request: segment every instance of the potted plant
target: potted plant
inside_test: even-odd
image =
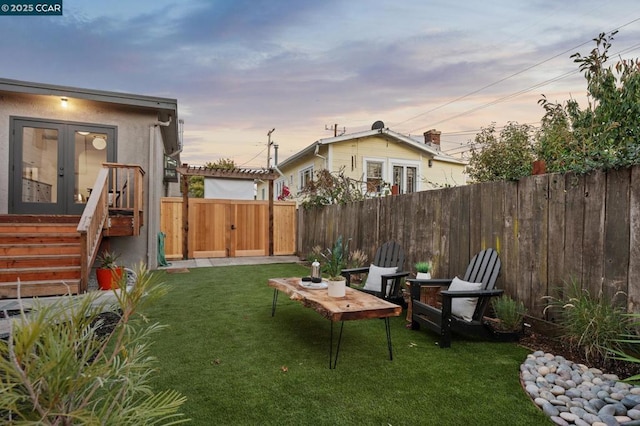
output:
[[[123,275],[123,268],[117,265],[118,254],[106,250],[99,254],[97,258],[99,265],[96,270],[96,276],[100,290],[110,290],[115,288],[119,288],[119,283]]]
[[[512,297],[503,294],[501,297],[491,299],[491,305],[495,318],[487,318],[487,322],[490,326],[497,339],[503,341],[514,341],[519,339],[523,332],[524,324],[524,316],[527,312],[523,302],[514,300]]]
[[[414,266],[416,271],[416,279],[431,279],[431,275],[430,272],[432,268],[431,264],[429,262],[425,261],[420,261],[414,264]]]
[[[324,260],[322,267],[322,271],[326,275],[328,284],[328,295],[334,297],[344,297],[346,293],[346,278],[341,275],[341,271],[346,267],[348,256],[348,241],[344,244],[342,236],[339,236],[332,248],[328,248],[324,251],[321,254]]]

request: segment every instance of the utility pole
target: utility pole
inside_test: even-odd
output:
[[[271,154],[270,154],[272,142],[271,141],[271,135],[275,130],[275,128],[273,128],[267,133],[268,137],[267,156],[267,169],[271,168],[270,167]]]

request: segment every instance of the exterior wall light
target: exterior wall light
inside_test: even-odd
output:
[[[68,106],[68,99],[66,97],[62,97],[61,100],[61,105],[64,109],[65,108]]]

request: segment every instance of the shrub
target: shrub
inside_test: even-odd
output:
[[[4,424],[40,424],[45,425],[94,424],[111,425],[172,424],[186,422],[177,411],[186,399],[173,390],[154,392],[148,384],[155,373],[153,366],[155,359],[148,355],[150,336],[162,328],[159,324],[146,324],[136,311],[166,291],[155,276],[140,265],[135,286],[127,292],[114,292],[118,305],[112,309],[120,314],[112,332],[105,335],[100,334],[102,307],[97,302],[102,292],[94,292],[79,296],[66,296],[51,304],[36,304],[29,314],[23,312],[12,321],[8,340],[0,340],[0,420]]]
[[[524,316],[526,313],[526,309],[522,301],[517,301],[506,294],[496,298],[492,298],[491,303],[492,309],[496,318],[501,320],[495,324],[496,329],[509,332],[521,330],[523,324]]]
[[[606,360],[612,355],[612,351],[622,351],[624,344],[619,340],[620,336],[629,334],[632,327],[631,319],[623,308],[614,305],[601,292],[597,297],[593,297],[587,289],[581,289],[573,279],[566,296],[561,298],[547,297],[548,305],[545,309],[556,308],[560,313],[558,323],[563,329],[564,333],[563,337],[572,349],[582,352],[587,360]]]

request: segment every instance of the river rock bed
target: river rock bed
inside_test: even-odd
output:
[[[600,426],[612,426],[617,425],[640,426],[640,387],[621,381],[616,374],[604,374],[601,370],[567,360],[563,357],[539,351],[528,355],[520,368],[520,377],[525,390],[531,398],[556,425]]]

